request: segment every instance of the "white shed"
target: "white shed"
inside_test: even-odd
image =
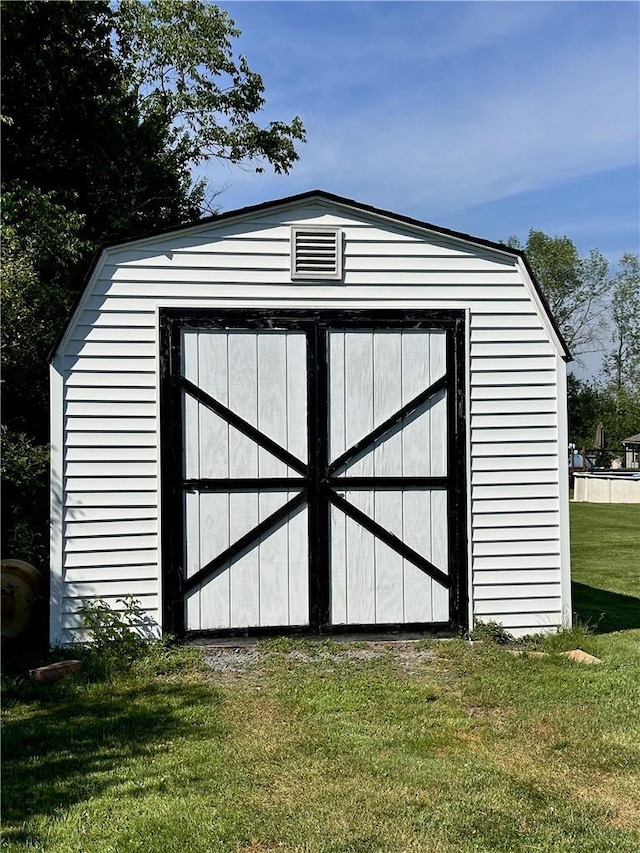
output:
[[[570,594],[566,394],[567,350],[522,252],[319,191],[312,192],[227,213],[102,250],[51,361],[51,642],[67,642],[77,636],[79,605],[95,596],[115,605],[127,593],[136,597],[160,630],[182,635],[467,628],[477,620],[498,622],[515,635],[571,624]]]

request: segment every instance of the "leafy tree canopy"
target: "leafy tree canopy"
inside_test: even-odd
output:
[[[634,391],[616,387],[612,384],[577,379],[574,375],[569,375],[568,382],[569,439],[579,448],[593,449],[595,445],[596,430],[600,421],[605,427],[606,448],[614,455],[620,454],[622,449],[621,441],[637,433],[640,427],[640,387]]]
[[[114,14],[107,3],[32,2],[2,4],[3,113],[10,121],[3,134],[2,173],[4,186],[20,181],[47,193],[56,192],[57,201],[84,216],[86,236],[98,242],[108,234],[124,230],[137,231],[197,216],[200,196],[191,189],[191,177],[184,164],[175,165],[167,146],[166,129],[141,117],[134,96],[126,90],[125,79],[110,38]]]
[[[89,243],[80,236],[84,224],[83,217],[55,201],[55,195],[14,183],[12,190],[2,193],[2,231],[3,235],[1,288],[2,310],[3,422],[44,442],[48,434],[47,410],[48,390],[47,356],[58,330],[63,324],[73,298],[72,280],[70,273],[86,255]]]
[[[619,269],[613,279],[613,295],[611,303],[611,327],[610,348],[604,358],[604,372],[616,389],[640,392],[640,265],[638,255],[627,253],[622,256]]]
[[[98,241],[118,231],[132,235],[147,229],[196,219],[203,201],[204,185],[192,183],[190,168],[205,159],[220,158],[262,170],[267,162],[278,172],[288,172],[298,158],[294,143],[304,141],[305,133],[300,118],[261,126],[255,119],[265,103],[263,79],[249,68],[246,58],[234,58],[233,42],[240,34],[227,14],[217,7],[197,0],[125,0],[113,8],[103,0],[80,1],[2,3],[3,114],[9,121],[4,133],[2,182],[24,181],[45,192],[56,191],[58,201],[83,214],[88,236]]]
[[[524,245],[515,237],[511,237],[507,243],[516,248],[523,248],[563,335],[574,357],[579,359],[582,354],[600,349],[602,344],[602,333],[601,316],[605,309],[605,297],[610,287],[609,266],[605,257],[596,249],[592,250],[586,258],[582,258],[572,240],[565,236],[552,237],[539,230],[532,229]]]
[[[233,163],[251,163],[258,172],[262,172],[265,159],[277,173],[287,173],[298,158],[294,143],[305,139],[305,130],[298,116],[288,124],[277,120],[263,128],[252,119],[265,106],[264,85],[261,76],[250,69],[246,56],[234,57],[232,40],[241,34],[228,14],[216,6],[202,3],[197,0],[151,0],[147,4],[136,0],[121,0],[115,20],[115,28],[119,38],[119,52],[129,91],[134,93],[143,119],[159,123],[167,129],[170,148],[178,162],[186,164],[214,158],[227,160]]]

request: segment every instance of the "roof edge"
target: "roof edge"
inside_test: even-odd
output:
[[[556,319],[550,307],[548,300],[537,279],[524,250],[515,250],[522,261],[534,287],[536,293],[549,320],[554,332],[563,351],[562,357],[564,361],[568,363],[574,360],[568,345],[564,338]]]
[[[109,249],[139,241],[181,232],[201,226],[223,223],[234,218],[240,218],[261,212],[316,199],[431,232],[522,259],[529,276],[563,351],[563,359],[567,362],[574,360],[552,313],[548,302],[535,276],[524,251],[504,244],[451,229],[341,196],[324,190],[315,189],[296,194],[207,216],[197,220],[156,229],[129,238],[118,234],[106,238],[97,250],[71,307],[66,321],[48,354],[48,362],[52,361],[63,339],[103,253]]]
[[[517,256],[523,252],[505,244],[433,224],[413,217],[361,202],[320,189],[315,189],[300,193],[210,215],[194,221],[172,225],[139,233],[132,237],[116,233],[105,238],[101,244],[100,249],[108,249],[138,241],[180,232],[197,227],[243,217],[256,213],[315,199],[339,205],[411,226],[492,249],[499,252]]]

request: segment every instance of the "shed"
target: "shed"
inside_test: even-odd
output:
[[[567,350],[522,252],[317,190],[212,217],[184,226],[103,248],[51,359],[51,642],[64,643],[78,637],[80,605],[98,597],[118,607],[118,599],[132,593],[160,631],[181,635],[388,630],[460,630],[479,620],[498,622],[515,635],[570,625],[566,378]]]

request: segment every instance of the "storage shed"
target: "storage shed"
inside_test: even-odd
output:
[[[95,596],[112,604],[132,593],[160,631],[182,635],[422,629],[459,630],[479,620],[498,622],[516,635],[570,624],[566,379],[567,350],[522,252],[319,191],[213,216],[197,223],[104,248],[95,264],[51,361],[51,642],[69,642],[78,636],[78,606]]]

